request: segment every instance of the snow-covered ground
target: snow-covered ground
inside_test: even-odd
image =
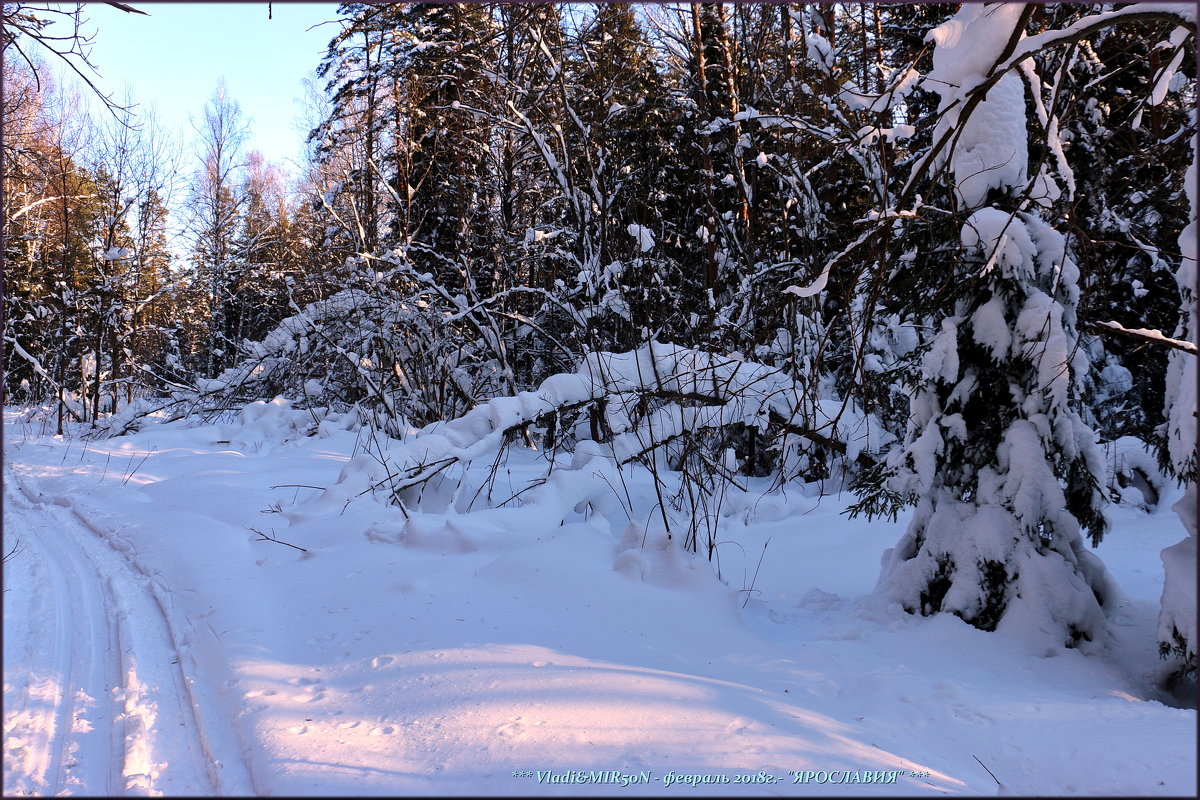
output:
[[[652,490],[636,473],[576,504],[551,480],[499,508],[463,495],[441,513],[409,512],[339,490],[339,476],[363,446],[362,432],[326,423],[318,436],[305,436],[305,413],[261,404],[234,423],[157,425],[115,440],[55,438],[5,412],[4,550],[18,549],[4,564],[4,794],[256,794],[321,795],[732,794],[1193,795],[1196,790],[1196,712],[1160,703],[1154,628],[1163,579],[1159,551],[1183,537],[1168,495],[1149,514],[1128,504],[1110,508],[1114,528],[1098,551],[1126,594],[1107,653],[1035,650],[1018,639],[980,632],[949,616],[914,618],[873,598],[881,554],[897,541],[906,522],[851,520],[841,513],[850,498],[800,488],[764,496],[765,482],[725,499],[718,549],[720,571],[651,530],[622,522],[621,505]],[[544,460],[515,449],[499,463],[493,505],[545,476]]]

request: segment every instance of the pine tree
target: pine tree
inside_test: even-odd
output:
[[[484,164],[489,145],[489,132],[481,117],[469,110],[486,105],[486,70],[493,62],[489,57],[492,35],[491,18],[486,7],[463,4],[406,6],[391,34],[387,55],[392,67],[404,78],[404,145],[407,159],[406,174],[393,178],[407,221],[409,241],[418,243],[433,261],[429,264],[444,286],[461,288],[464,284],[464,266],[487,252],[484,233],[490,208],[481,190],[488,182]]]
[[[151,187],[137,206],[134,233],[133,259],[130,263],[131,323],[133,334],[131,338],[132,363],[149,371],[146,382],[152,388],[161,388],[163,379],[176,383],[185,377],[178,372],[177,345],[173,340],[172,329],[174,312],[171,289],[177,281],[172,269],[173,258],[168,245],[168,210],[159,192]]]
[[[630,5],[601,5],[567,49],[565,72],[566,179],[574,190],[567,222],[577,239],[575,258],[581,282],[576,300],[592,306],[590,346],[597,349],[628,349],[652,337],[671,340],[685,338],[690,326],[685,311],[703,300],[694,280],[679,268],[681,233],[667,215],[679,198],[669,196],[673,150],[668,133],[674,120],[672,104],[649,43]]]

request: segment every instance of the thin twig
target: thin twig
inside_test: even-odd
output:
[[[306,553],[308,552],[305,548],[286,542],[277,538],[273,535],[269,536],[256,528],[250,527],[248,529],[258,534],[260,538],[254,541],[266,540],[288,546]],[[274,534],[274,529],[272,529],[272,534]]]
[[[124,486],[140,468],[148,458],[156,449],[157,445],[155,445],[146,454],[134,469],[126,476],[121,485]]]
[[[3,563],[6,563],[20,552],[20,541],[18,538],[14,543],[10,550],[3,555]]]
[[[745,608],[753,592],[756,581],[766,549],[772,537],[769,537],[764,543],[763,550],[758,561],[755,572],[742,607]]]
[[[996,777],[986,765],[976,756],[972,753],[972,757],[984,768],[997,784],[997,785],[1002,787],[1003,785]]]

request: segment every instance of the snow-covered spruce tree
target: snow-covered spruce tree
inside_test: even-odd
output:
[[[920,254],[910,268],[930,271],[941,288],[940,326],[923,360],[904,446],[890,456],[890,489],[916,499],[917,508],[905,536],[885,557],[878,591],[914,614],[949,612],[984,630],[1013,630],[1048,647],[1079,646],[1105,638],[1105,613],[1116,591],[1100,561],[1084,547],[1081,530],[1097,542],[1105,531],[1099,476],[1102,464],[1092,434],[1074,407],[1086,361],[1076,339],[1077,270],[1063,236],[1041,219],[1030,202],[1049,187],[1043,174],[1028,176],[1026,97],[1022,78],[1013,71],[991,82],[997,66],[1015,49],[1029,16],[1024,5],[964,5],[955,17],[933,30],[934,68],[925,80],[941,94],[941,115],[932,140],[947,144],[931,154],[932,165],[952,183],[946,202],[964,217],[958,250]],[[987,95],[970,103],[976,89]]]
[[[1198,495],[1197,490],[1197,363],[1195,355],[1173,350],[1170,356],[1166,385],[1166,440],[1171,469],[1188,487],[1183,497],[1174,507],[1187,533],[1183,540],[1163,550],[1161,556],[1166,572],[1158,625],[1159,652],[1164,658],[1173,657],[1179,661],[1175,674],[1196,676],[1197,600],[1196,592]],[[1187,172],[1185,184],[1189,205],[1190,221],[1179,237],[1181,257],[1177,278],[1182,298],[1183,319],[1175,338],[1194,341],[1200,328],[1200,312],[1196,298],[1198,212],[1196,186],[1200,171],[1197,165],[1200,141],[1192,134],[1192,162]]]

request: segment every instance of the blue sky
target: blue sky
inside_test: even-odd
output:
[[[269,160],[282,163],[300,160],[304,136],[298,120],[303,116],[304,77],[313,77],[328,42],[339,28],[335,23],[306,30],[321,22],[337,19],[335,3],[272,3],[272,18],[268,20],[268,2],[208,3],[167,3],[126,0],[130,5],[147,12],[148,16],[125,13],[102,3],[88,3],[84,12],[95,35],[91,59],[101,73],[96,85],[120,100],[128,83],[135,101],[145,108],[153,105],[166,128],[180,132],[189,154],[194,136],[188,117],[199,118],[220,77],[225,77],[230,97],[238,102],[251,124],[252,138],[247,148],[260,150]]]

